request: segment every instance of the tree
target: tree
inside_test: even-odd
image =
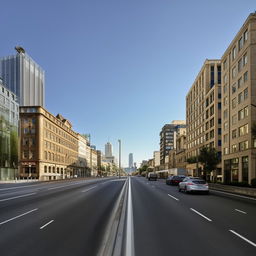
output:
[[[220,159],[218,155],[218,153],[215,148],[209,147],[205,147],[205,146],[201,148],[200,151],[198,158],[198,160],[203,166],[205,173],[205,177],[207,180],[207,174],[210,174],[211,171],[216,170],[217,165],[220,161]]]
[[[138,170],[141,176],[142,173],[147,171],[148,165],[143,165],[142,167],[138,169]]]

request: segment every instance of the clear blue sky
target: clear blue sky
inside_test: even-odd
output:
[[[220,58],[248,15],[256,9],[256,0],[217,0],[213,1],[203,0],[92,0],[46,0],[42,1],[32,0],[6,0],[1,2],[0,22],[1,26],[0,49],[0,56],[15,54],[14,46],[19,45],[23,46],[29,55],[42,66],[46,73],[46,109],[55,114],[60,113],[72,122],[75,130],[81,133],[91,133],[92,143],[102,150],[109,137],[114,147],[114,153],[117,153],[117,139],[121,139],[123,143],[123,166],[128,164],[128,153],[133,152],[135,161],[151,158],[154,150],[159,150],[159,133],[163,125],[177,119],[185,119],[185,96],[206,58]]]

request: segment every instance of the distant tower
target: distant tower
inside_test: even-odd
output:
[[[105,157],[112,157],[112,144],[109,142],[108,141],[106,145],[105,143]]]
[[[17,95],[20,106],[40,106],[44,107],[45,95],[45,76],[44,71],[30,56],[26,54],[25,50],[22,47],[18,46],[15,48],[18,54],[0,58],[0,75],[4,81],[8,89]]]
[[[129,156],[129,168],[133,168],[134,167],[133,160],[133,153],[130,153]]]

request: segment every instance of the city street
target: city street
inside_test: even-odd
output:
[[[110,179],[79,180],[34,184],[14,184],[7,186],[6,184],[0,185],[0,256],[27,255],[97,255],[98,251],[101,247],[102,239],[105,233],[105,229],[113,207],[122,187],[124,181],[115,181],[115,177]]]
[[[256,209],[256,200],[237,196],[224,194],[216,191],[211,191],[209,195],[179,193],[176,186],[167,186],[163,180],[149,181],[143,177],[132,177],[128,179],[123,178],[119,179],[115,178],[64,181],[60,182],[0,185],[0,247],[1,255],[101,255],[105,237],[109,235],[108,226],[119,195],[123,187],[127,188],[124,202],[125,219],[120,219],[120,226],[125,226],[121,238],[123,242],[121,255],[155,255],[219,255],[256,255],[256,227],[255,223]]]

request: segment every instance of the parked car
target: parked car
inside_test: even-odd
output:
[[[208,183],[204,180],[198,177],[186,177],[183,181],[179,183],[179,190],[180,192],[183,191],[187,193],[188,192],[200,192],[209,193],[209,188]]]
[[[166,184],[169,185],[178,185],[182,180],[183,182],[183,179],[187,176],[182,175],[178,175],[176,176],[169,176],[166,180]]]
[[[157,174],[155,173],[148,173],[148,179],[149,181],[154,180],[156,181],[157,179]]]

